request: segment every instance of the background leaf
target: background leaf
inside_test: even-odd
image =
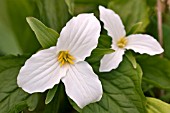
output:
[[[137,61],[140,65],[143,71],[143,78],[144,82],[146,82],[155,86],[158,87],[165,89],[170,89],[170,68],[169,70],[170,65],[170,61],[165,58],[161,58],[158,56],[154,56],[150,57],[152,56],[142,55],[144,56],[139,56],[137,57]]]
[[[91,54],[92,56],[96,56],[94,57],[90,57],[86,59],[87,61],[93,63],[91,62],[95,62],[99,60],[100,58],[101,60],[101,56],[102,58],[105,54],[109,54],[114,52],[114,50],[113,49],[103,48],[97,48],[93,50]]]
[[[66,95],[65,92],[64,86],[63,83],[60,83],[58,87],[57,91],[53,99],[50,103],[45,106],[45,109],[43,113],[70,113],[75,111],[71,108],[71,107],[68,100]]]
[[[37,37],[38,41],[39,41],[43,48],[48,48],[52,46],[55,46],[58,38],[59,36],[59,34],[55,31],[52,29],[47,27],[41,22],[37,19],[32,17],[27,17],[27,21],[32,29],[35,33]]]
[[[60,33],[61,29],[65,26],[66,22],[71,18],[68,8],[67,4],[66,4],[65,0],[35,0],[36,6],[37,4],[38,11],[40,15],[41,16],[37,19],[39,19],[46,25]]]
[[[72,15],[74,15],[74,7],[75,3],[74,5],[74,0],[65,0],[66,3],[68,7],[69,13]]]
[[[49,90],[46,97],[45,104],[47,104],[51,102],[55,95],[58,88],[58,85],[54,86],[54,88],[50,89]]]
[[[126,54],[125,55],[132,64],[135,69],[137,66],[136,60],[134,56],[133,56],[131,51],[126,51]]]
[[[0,112],[3,113],[9,113],[7,112],[13,113],[17,113],[23,110],[28,107],[29,107],[30,110],[34,110],[36,107],[38,103],[37,96],[37,94],[31,95],[28,94],[23,91],[22,89],[18,88],[16,81],[17,76],[19,71],[21,67],[24,63],[27,58],[28,57],[22,56],[3,56],[5,57],[0,57],[0,78],[4,78],[2,79],[0,79]],[[30,101],[33,100],[35,101]]]
[[[146,104],[147,108],[147,112],[150,113],[169,113],[170,105],[162,101],[155,98],[151,98],[147,97],[147,106]]]
[[[137,22],[139,23],[134,24],[130,30],[130,31],[127,32],[127,35],[134,34],[138,34],[136,33],[140,32],[140,29],[142,25],[142,22]]]

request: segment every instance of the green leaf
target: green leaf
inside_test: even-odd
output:
[[[140,32],[144,32],[146,27],[149,23],[149,7],[147,5],[146,0],[137,0],[139,1],[133,0],[111,0],[111,1],[108,5],[108,7],[112,9],[119,15],[120,15],[121,18],[125,26],[127,32],[128,31],[132,28],[132,26],[138,22],[142,22],[143,23],[139,30],[137,31]]]
[[[79,113],[82,112],[82,109],[80,108],[79,107],[73,100],[68,97],[68,99],[73,108],[79,112]]]
[[[112,72],[106,73],[99,73],[98,70],[98,64],[94,63],[95,64],[92,64],[94,70],[99,76],[102,83],[104,93],[103,94],[102,98],[99,102],[91,104],[87,106],[83,109],[82,110],[78,108],[75,104],[71,102],[71,103],[75,109],[76,109],[82,113],[146,113],[146,107],[145,109],[146,100],[141,89],[141,84],[142,74],[140,66],[138,64],[136,69],[134,69],[129,60],[125,57],[124,58],[123,62],[121,62],[120,66],[115,70],[110,71]]]
[[[161,58],[158,56],[153,56],[141,55],[137,57],[137,61],[140,65],[143,71],[143,78],[144,82],[146,82],[160,88],[166,89],[170,89],[170,68],[169,70],[170,65],[170,61],[165,58]]]
[[[67,21],[70,20],[71,16],[69,12],[68,6],[67,5],[69,4],[66,4],[65,0],[35,0],[36,5],[37,5],[40,16],[40,18],[39,19],[46,25],[55,30],[59,33],[60,33],[61,29],[65,26]]]
[[[25,101],[23,101],[21,102],[16,105],[15,106],[15,107],[10,110],[9,113],[18,113],[22,111],[24,107],[25,109],[27,106]]]
[[[147,106],[146,104],[147,108],[147,112],[150,113],[169,113],[170,109],[170,105],[162,101],[155,98],[151,98],[147,97]]]
[[[41,22],[37,19],[32,17],[27,17],[27,21],[32,29],[35,33],[37,37],[38,41],[39,41],[43,48],[48,48],[52,46],[55,46],[58,38],[59,36],[59,34],[55,31],[52,29],[47,27]]]
[[[74,0],[65,0],[66,3],[68,7],[69,11],[70,14],[73,15],[74,15]]]
[[[98,47],[96,48],[111,48],[111,43],[112,45],[111,39],[112,41],[111,37],[110,37],[106,35],[101,35],[99,39]]]
[[[37,94],[30,95],[22,90],[23,89],[18,88],[16,81],[17,76],[19,71],[21,67],[24,64],[25,60],[29,57],[23,56],[3,56],[5,57],[0,57],[0,93],[0,108],[1,113],[9,113],[7,112],[13,113],[17,113],[27,108],[27,106],[29,110],[33,111],[36,107],[38,103],[38,99]],[[33,100],[35,101],[32,101]]]
[[[45,106],[45,109],[43,113],[70,113],[72,109],[70,109],[70,105],[64,90],[64,86],[61,82],[58,86],[57,91],[54,97],[50,103]]]
[[[130,30],[131,31],[128,31],[127,35],[134,34],[138,33],[139,32],[142,25],[142,22],[137,22],[139,23],[134,24]]]
[[[30,96],[32,97],[28,97],[27,101],[26,102],[28,106],[28,110],[30,111],[34,111],[36,108],[38,104],[39,100],[39,95],[35,93]]]
[[[55,85],[57,86],[53,86],[55,87],[49,90],[46,97],[45,104],[49,104],[52,100],[53,99],[58,88],[58,85]]]
[[[97,48],[93,50],[93,54],[100,55],[98,56],[102,55],[100,56],[107,54],[113,53],[115,51],[113,49],[101,48]]]
[[[137,66],[137,65],[135,57],[134,58],[131,51],[127,51],[125,55],[126,55],[126,56],[133,66],[135,69]]]
[[[114,52],[114,50],[113,49],[103,48],[97,48],[93,50],[91,54],[92,57],[88,57],[87,60],[88,62],[92,63],[100,60],[102,56],[103,57],[105,54],[109,54]]]
[[[27,100],[24,100],[19,102],[9,110],[9,113],[18,113],[22,111],[24,111],[22,110],[28,108],[29,111],[31,111],[35,110],[36,106],[37,108],[38,102],[38,98],[37,100],[38,96],[37,94],[33,94],[33,95],[27,98]]]

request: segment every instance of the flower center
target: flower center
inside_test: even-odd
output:
[[[58,61],[60,62],[60,66],[64,66],[62,65],[69,63],[70,64],[74,64],[73,60],[75,60],[75,59],[71,54],[70,56],[69,51],[60,51],[58,55]]]
[[[127,39],[124,37],[120,38],[121,39],[117,42],[117,46],[120,48],[124,48],[125,47],[127,43]]]

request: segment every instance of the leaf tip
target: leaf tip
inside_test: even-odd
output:
[[[26,20],[27,22],[32,18],[34,17],[26,17]]]
[[[26,17],[26,21],[30,24],[32,21],[37,20],[36,18],[32,17]]]
[[[45,102],[46,105],[50,103],[52,101],[49,101],[46,97]]]

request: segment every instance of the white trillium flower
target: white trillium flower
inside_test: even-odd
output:
[[[85,61],[84,61],[86,57],[90,56],[92,50],[97,47],[98,41],[100,34],[101,29],[100,24],[96,17],[92,14],[81,14],[76,17],[73,17],[66,25],[62,30],[56,46],[38,52],[28,59],[25,64],[21,69],[17,78],[17,83],[19,87],[20,87],[25,91],[31,94],[37,92],[44,92],[45,90],[53,88],[55,84],[59,84],[60,80],[64,83],[67,95],[81,108],[85,106],[90,103],[96,102],[100,100],[102,96],[103,92],[101,83],[97,75],[93,71],[92,67]]]
[[[108,35],[112,37],[112,43],[111,47],[116,51],[112,53],[105,55],[104,56],[101,60],[99,71],[102,72],[107,72],[117,68],[122,60],[123,60],[123,56],[125,52],[126,49],[130,49],[141,54],[145,54],[144,53],[151,55],[159,54],[163,52],[163,50],[159,43],[158,43],[156,39],[155,40],[152,36],[145,34],[136,34],[128,36],[126,36],[126,32],[124,28],[124,26],[119,16],[113,11],[109,9],[104,8],[103,6],[99,6],[100,14],[100,19],[104,24],[104,28],[108,31]]]

